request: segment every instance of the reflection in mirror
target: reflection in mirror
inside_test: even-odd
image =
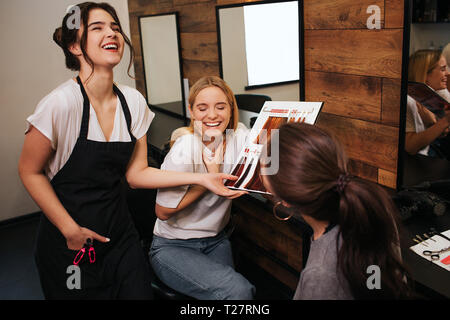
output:
[[[446,101],[450,104],[450,94],[448,90],[449,78],[448,56],[450,52],[450,24],[445,22],[444,17],[449,22],[450,15],[449,6],[438,6],[439,2],[415,0],[409,2],[411,15],[405,23],[409,23],[408,27],[410,43],[405,45],[404,50],[409,50],[408,71],[404,70],[403,81],[407,79],[408,83],[403,93],[405,95],[409,92],[405,100],[405,122],[403,159],[403,180],[401,184],[403,187],[414,186],[425,183],[450,179],[450,110],[445,111]],[[430,92],[427,96],[436,95],[434,101],[442,101],[439,108],[433,110],[432,100],[426,100],[424,95],[417,92],[425,92],[426,89]]]
[[[147,16],[139,17],[139,22],[144,68],[144,73],[147,99],[147,103],[153,108],[180,116],[185,117],[184,98],[182,91],[182,73],[180,63],[181,59],[180,56],[178,17],[177,13]]]
[[[216,7],[218,27],[217,32],[218,36],[221,77],[226,81],[235,94],[252,94],[268,96],[273,100],[288,101],[298,101],[302,98],[300,92],[301,66],[299,52],[303,52],[302,45],[299,41],[300,37],[299,1],[279,1],[275,2],[257,2]],[[240,117],[246,126],[250,126],[249,120],[257,114],[246,110],[240,105]]]

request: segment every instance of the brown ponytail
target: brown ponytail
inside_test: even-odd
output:
[[[358,299],[387,298],[405,298],[410,296],[410,290],[405,281],[406,272],[399,255],[399,239],[396,224],[396,208],[386,191],[376,184],[349,175],[347,169],[347,159],[340,143],[334,137],[317,127],[303,123],[289,123],[282,126],[279,131],[279,169],[276,174],[265,176],[276,196],[296,208],[299,213],[309,216],[319,221],[326,221],[339,226],[339,231],[342,241],[340,248],[338,242],[338,267],[347,281],[354,297]],[[379,266],[381,273],[381,290],[369,290],[366,283],[368,277],[367,268],[371,265]]]

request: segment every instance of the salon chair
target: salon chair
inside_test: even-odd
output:
[[[235,96],[238,107],[240,110],[244,110],[252,112],[257,113],[259,114],[263,106],[266,101],[272,101],[271,97],[267,96],[268,95],[254,94],[236,94]],[[250,127],[253,127],[254,122],[255,122],[257,117],[252,117],[250,120]]]
[[[155,274],[148,259],[148,256],[153,237],[153,230],[156,219],[155,208],[157,189],[133,189],[126,185],[127,191],[127,200],[130,214],[137,230],[139,235],[143,251],[147,259],[150,270],[152,282],[151,283],[155,299],[170,300],[191,300],[194,299],[178,292],[165,285]],[[148,159],[149,166],[158,168],[161,166],[152,158]]]

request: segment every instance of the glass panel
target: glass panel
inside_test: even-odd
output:
[[[147,98],[148,104],[152,107],[180,115],[184,117],[185,113],[182,90],[182,75],[180,65],[180,56],[177,14],[170,14],[140,17],[139,19],[140,25],[142,49]]]

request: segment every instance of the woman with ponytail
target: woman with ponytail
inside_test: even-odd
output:
[[[282,126],[279,131],[279,171],[272,175],[264,175],[264,165],[262,169],[262,179],[266,188],[279,200],[278,204],[288,207],[303,218],[313,231],[310,251],[307,264],[301,275],[294,299],[392,299],[409,297],[409,291],[405,276],[406,272],[401,260],[398,234],[396,224],[396,209],[388,194],[379,186],[352,176],[348,173],[346,156],[340,144],[336,139],[317,127],[307,124],[289,123]],[[375,288],[367,283],[374,265],[380,272],[380,286]]]

